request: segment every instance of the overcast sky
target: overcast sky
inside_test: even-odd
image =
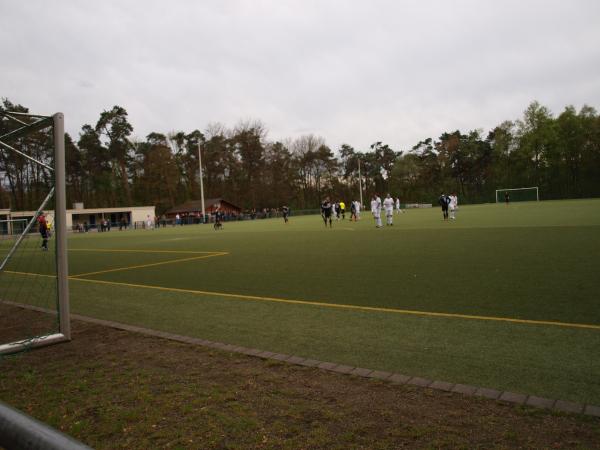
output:
[[[585,103],[600,109],[600,0],[460,0],[361,0],[211,0],[131,1],[0,0],[0,95],[30,108],[33,113],[65,112],[67,131],[77,138],[83,123],[95,124],[101,112],[117,104],[126,108],[138,139],[155,132],[204,130],[211,121],[233,126],[241,119],[259,119],[267,126],[269,140],[281,140],[311,133],[322,136],[335,151],[345,142],[362,151],[379,139],[396,150],[407,150],[423,138],[439,136],[443,131],[482,129],[486,132],[504,120],[519,118],[531,100],[537,100],[558,114],[569,103],[579,109]]]

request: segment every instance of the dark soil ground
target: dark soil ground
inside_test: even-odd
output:
[[[39,349],[0,359],[0,399],[97,449],[203,448],[369,448],[600,448],[600,419],[588,416],[564,414],[439,391],[344,375],[200,347],[142,335],[74,320],[72,342]],[[0,341],[5,342],[2,331],[18,327],[12,307],[0,304]],[[25,323],[35,323],[41,313],[21,309],[19,316]]]

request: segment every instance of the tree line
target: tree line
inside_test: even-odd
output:
[[[281,141],[269,141],[265,124],[259,121],[243,121],[231,128],[221,124],[210,124],[202,131],[162,133],[152,132],[143,140],[132,138],[133,128],[123,107],[116,106],[101,113],[96,123],[83,125],[78,137],[65,136],[68,204],[81,201],[88,207],[105,207],[155,205],[159,214],[173,206],[200,197],[198,147],[202,152],[205,198],[221,197],[245,209],[276,208],[286,204],[294,209],[316,209],[324,196],[347,201],[358,198],[359,164],[365,198],[377,191],[381,196],[388,192],[400,197],[403,203],[435,202],[441,191],[458,193],[462,203],[493,202],[496,189],[538,186],[541,199],[600,197],[600,117],[594,108],[585,105],[578,111],[569,105],[557,116],[539,102],[532,102],[525,110],[521,119],[503,122],[486,134],[481,130],[443,132],[438,138],[427,137],[409,149],[395,149],[380,141],[359,152],[348,143],[335,150],[328,146],[324,138],[310,134]],[[52,174],[42,166],[32,165],[16,153],[0,149],[0,207],[17,210],[37,208],[52,183]],[[13,144],[39,160],[52,164],[52,137],[43,129]],[[3,98],[0,110],[28,112],[26,107]],[[21,126],[3,117],[0,123],[0,136]]]

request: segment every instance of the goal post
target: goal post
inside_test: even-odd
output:
[[[53,136],[55,151],[55,215],[57,282],[57,289],[59,316],[59,334],[66,340],[71,340],[70,311],[68,280],[67,230],[66,223],[66,183],[65,160],[65,147],[64,116],[61,112],[53,115]]]
[[[523,188],[496,189],[495,193],[495,197],[496,203],[501,203],[507,201],[507,194],[509,202],[518,201],[539,201],[539,191],[538,187],[527,187]]]
[[[42,116],[19,112],[0,111],[1,126],[0,141],[2,184],[8,178],[14,190],[14,179],[9,179],[11,170],[20,170],[27,175],[43,171],[49,178],[43,200],[30,211],[20,211],[15,219],[7,218],[2,227],[7,232],[2,234],[0,266],[0,313],[2,321],[0,325],[0,355],[19,352],[28,349],[70,340],[71,336],[68,279],[66,207],[65,145],[64,120],[63,113],[57,113],[52,116]],[[40,198],[39,176],[29,185],[22,183],[20,192],[22,198]],[[40,232],[43,214],[52,214],[54,218],[51,237]],[[40,309],[48,313],[24,318],[26,309]],[[54,244],[52,249],[47,246],[48,240]],[[30,200],[28,204],[33,207],[35,200]],[[36,197],[31,186],[35,186]],[[5,215],[11,216],[10,209]]]

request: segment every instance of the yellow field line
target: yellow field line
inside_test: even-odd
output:
[[[431,312],[423,311],[398,309],[329,303],[311,301],[287,299],[208,291],[186,289],[108,281],[91,279],[68,277],[72,280],[100,284],[121,286],[172,292],[185,293],[199,295],[205,295],[254,301],[263,301],[290,304],[304,305],[340,309],[375,312],[379,312],[430,317],[452,318],[502,322],[533,325],[542,325],[555,326],[569,328],[600,330],[600,325],[574,323],[551,321],[520,319],[489,316],[468,315],[464,314]],[[22,272],[4,271],[9,273],[34,276],[56,277],[54,276]]]
[[[187,251],[183,250],[179,251],[175,250],[146,250],[124,249],[103,249],[69,248],[67,252],[78,252],[76,251],[85,252],[114,253],[150,253],[148,254],[156,253],[179,254],[210,254],[221,253],[228,254],[228,252],[218,251]],[[23,253],[28,252],[33,252],[38,253],[40,249],[36,246],[35,248],[24,248],[18,251]],[[4,248],[0,246],[0,251],[8,250],[8,247]]]
[[[222,254],[227,254],[227,252],[217,251],[191,251],[161,250],[147,250],[125,249],[99,249],[73,248],[69,248],[68,251],[102,252],[119,252],[142,253],[161,253],[184,254],[213,254],[217,253]]]
[[[169,264],[182,262],[203,259],[218,256],[226,255],[229,253],[221,252],[214,252],[214,253],[206,255],[186,258],[182,258],[154,263],[145,264],[122,267],[103,270],[85,273],[73,275],[69,277],[75,279],[79,277],[95,275],[114,272],[121,271],[137,269],[142,268],[152,267]]]
[[[13,271],[9,270],[5,270],[1,272],[15,274],[19,275],[32,276],[38,276],[43,277],[56,278],[56,275],[52,275],[33,273],[25,272]]]
[[[206,295],[255,301],[264,301],[291,304],[295,304],[361,311],[380,312],[409,315],[413,315],[448,318],[458,318],[474,320],[482,320],[524,324],[557,326],[564,327],[590,329],[600,330],[600,325],[559,322],[508,318],[488,316],[467,315],[463,314],[430,312],[424,311],[409,310],[352,305],[328,303],[311,301],[287,299],[217,292],[166,287],[107,281],[77,278],[76,280],[81,281],[102,284],[119,285],[129,287],[140,288],[200,295]]]

